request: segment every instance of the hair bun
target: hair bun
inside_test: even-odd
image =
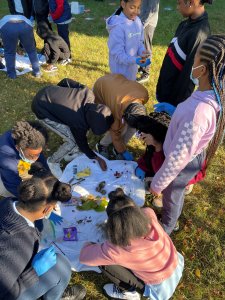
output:
[[[121,198],[125,196],[125,194],[122,188],[117,188],[116,190],[112,191],[108,194],[109,199],[111,200]]]
[[[52,196],[57,200],[55,201],[65,202],[71,199],[72,195],[71,192],[71,188],[69,184],[58,182],[60,181],[57,181],[54,187]]]
[[[31,201],[35,198],[40,199],[44,199],[43,188],[40,188],[42,184],[42,181],[38,178],[32,178],[21,182],[21,183],[18,190],[19,192],[19,199],[23,202],[27,202]],[[37,186],[39,186],[39,189],[37,189]]]

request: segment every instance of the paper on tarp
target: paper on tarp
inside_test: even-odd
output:
[[[32,71],[31,63],[28,56],[24,56],[17,54],[16,55],[16,60],[15,64],[16,70],[16,75],[19,76]],[[44,55],[38,55],[39,64],[41,65],[47,62]],[[2,59],[2,63],[6,66],[6,65],[4,56]],[[6,67],[5,68],[6,69],[0,69],[0,71],[7,71]],[[21,71],[20,71],[16,69],[21,69]]]
[[[77,210],[75,205],[73,206],[68,206],[61,204],[61,214],[64,219],[64,224],[60,225],[54,226],[54,236],[49,232],[48,236],[45,236],[42,242],[42,247],[48,247],[53,239],[69,260],[71,264],[72,270],[79,271],[92,270],[97,272],[101,271],[97,268],[80,264],[79,259],[80,251],[84,244],[86,242],[90,241],[99,243],[104,241],[104,237],[102,233],[101,226],[106,220],[107,216],[106,212],[97,212],[93,210],[83,211]],[[88,167],[91,169],[91,175],[78,185],[73,186],[73,196],[82,196],[92,194],[95,196],[103,196],[95,190],[98,184],[102,181],[106,181],[106,184],[104,188],[107,192],[106,197],[109,192],[119,187],[123,188],[124,192],[130,196],[135,201],[138,206],[144,206],[145,194],[144,183],[133,174],[137,164],[136,162],[132,162],[117,160],[110,161],[105,159],[108,167],[107,171],[103,172],[100,168],[96,160],[88,159],[85,155],[81,155],[67,165],[60,180],[62,182],[68,182],[73,176],[73,171],[75,164],[77,167],[77,173]],[[63,241],[63,226],[76,226],[78,233],[78,241]],[[116,171],[122,174],[121,178],[116,178],[114,175]]]

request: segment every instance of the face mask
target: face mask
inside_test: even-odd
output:
[[[198,66],[194,68],[192,66],[192,72],[191,70],[190,78],[194,84],[194,85],[199,86],[199,78],[202,76],[200,76],[196,78],[193,77],[193,70],[194,70],[204,65],[199,65],[201,66]]]
[[[32,164],[36,161],[34,160],[30,160],[25,157],[23,152],[21,148],[20,147],[19,155],[21,159],[25,162]]]

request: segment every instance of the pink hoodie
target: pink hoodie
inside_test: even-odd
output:
[[[157,218],[153,210],[149,208],[143,208],[144,212],[151,220],[150,230],[148,236],[131,241],[131,246],[123,247],[116,246],[107,241],[102,244],[86,244],[81,251],[80,258],[81,263],[92,266],[111,265],[119,265],[129,269],[139,278],[143,280],[147,284],[158,284],[170,277],[176,268],[178,263],[178,257],[176,249],[168,235],[167,235],[158,222]]]
[[[167,133],[163,148],[165,156],[165,160],[163,164],[152,180],[151,187],[155,192],[160,193],[169,185],[194,157],[201,153],[206,148],[213,137],[216,129],[217,114],[220,109],[219,105],[215,100],[215,96],[213,91],[195,91],[187,100],[178,105],[172,117]]]

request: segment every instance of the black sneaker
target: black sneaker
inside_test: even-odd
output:
[[[175,226],[173,230],[175,232],[179,231],[180,227],[179,225],[179,221],[177,221]]]
[[[86,294],[86,290],[82,285],[78,284],[75,285],[67,287],[63,294],[61,299],[64,300],[80,300],[84,299],[84,298]]]
[[[101,142],[97,143],[95,147],[96,147],[97,152],[104,157],[108,159],[109,159],[109,156],[108,147],[102,145],[99,143]]]
[[[143,73],[142,73],[140,77],[136,79],[136,83],[137,82],[141,84],[148,82],[149,78],[149,74],[145,72]]]

